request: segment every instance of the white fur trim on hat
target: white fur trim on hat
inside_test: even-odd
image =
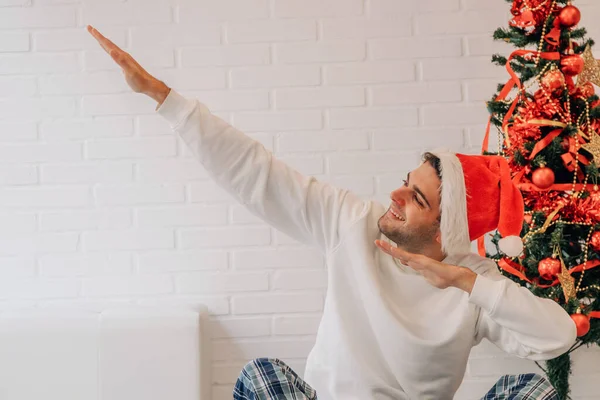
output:
[[[522,252],[524,248],[523,243],[521,237],[512,235],[513,236],[508,236],[500,239],[498,245],[501,251],[505,254],[510,257],[515,257],[519,256]]]
[[[454,254],[465,254],[470,252],[471,243],[470,239],[467,209],[467,197],[463,169],[459,159],[454,153],[434,150],[430,152],[440,159],[441,175],[441,202],[440,206],[441,218],[440,228],[441,232],[441,243],[443,252],[447,255]]]

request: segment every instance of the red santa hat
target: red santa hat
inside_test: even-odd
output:
[[[440,226],[443,251],[447,254],[469,253],[471,242],[487,233],[497,229],[502,237],[499,244],[500,250],[508,256],[516,257],[523,251],[523,244],[520,237],[524,216],[524,204],[520,190],[513,184],[508,163],[503,157],[497,156],[465,155],[444,151],[432,151],[440,160],[441,178],[441,221]]]

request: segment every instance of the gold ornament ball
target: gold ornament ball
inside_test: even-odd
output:
[[[589,332],[590,328],[590,321],[589,317],[583,314],[578,313],[576,314],[572,314],[571,317],[575,324],[577,329],[577,336],[580,337],[584,336]]]

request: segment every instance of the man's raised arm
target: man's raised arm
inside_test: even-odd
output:
[[[104,49],[122,69],[126,80],[133,91],[147,95],[157,101],[157,112],[167,120],[196,156],[213,180],[253,213],[277,229],[301,242],[316,245],[326,251],[333,249],[340,241],[345,229],[366,211],[368,203],[360,199],[352,193],[318,181],[314,178],[304,176],[276,158],[259,143],[212,114],[207,107],[195,100],[186,99],[150,74],[134,60],[132,56],[118,47],[92,27],[87,27],[89,31]]]

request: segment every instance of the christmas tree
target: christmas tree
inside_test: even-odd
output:
[[[508,258],[498,247],[499,234],[492,237],[497,253],[486,255],[495,259],[504,274],[532,291],[535,295],[556,301],[570,314],[577,327],[577,342],[567,353],[540,366],[546,373],[562,400],[569,398],[569,378],[571,371],[571,353],[582,345],[600,344],[600,99],[595,93],[594,85],[600,85],[600,63],[592,54],[593,40],[586,38],[586,30],[578,25],[582,14],[569,0],[508,0],[512,5],[512,17],[507,28],[500,28],[494,32],[494,39],[510,43],[517,48],[509,57],[494,55],[491,61],[507,69],[510,80],[498,86],[498,91],[487,104],[491,115],[483,146],[484,154],[501,154],[510,162],[514,182],[520,187],[525,202],[526,212],[522,233],[524,250],[520,257]],[[491,127],[497,129],[499,146],[497,152],[492,153],[487,149]],[[485,254],[484,240],[479,241],[480,252]]]

